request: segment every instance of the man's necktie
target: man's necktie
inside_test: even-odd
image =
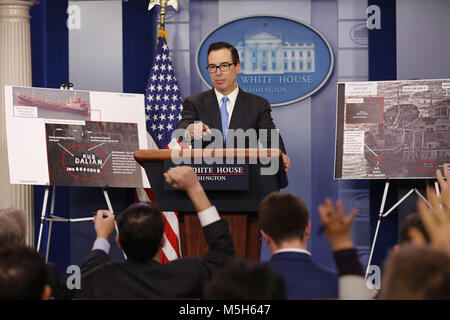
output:
[[[228,126],[228,121],[229,117],[227,109],[227,101],[229,100],[227,96],[224,96],[222,99],[222,103],[220,107],[221,118],[222,126],[223,140],[225,143],[227,134]]]

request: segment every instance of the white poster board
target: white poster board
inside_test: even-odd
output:
[[[5,86],[6,118],[6,127],[10,180],[11,184],[122,187],[150,187],[144,170],[134,160],[133,153],[138,149],[147,149],[144,101],[144,95],[103,92]]]

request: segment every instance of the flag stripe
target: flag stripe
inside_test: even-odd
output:
[[[170,224],[167,220],[166,217],[165,212],[163,212],[163,218],[165,226],[164,229],[166,238],[169,240],[170,247],[177,252],[177,257],[179,254],[178,238],[179,238],[172,228]]]
[[[164,212],[164,215],[168,223],[175,234],[179,234],[178,213],[171,211],[168,212]]]
[[[163,256],[161,260],[162,260],[165,258],[168,260],[164,262],[175,260],[179,258],[176,251],[175,250],[172,246],[165,246],[165,247],[162,253]],[[165,242],[170,242],[166,236],[165,234],[164,236]]]

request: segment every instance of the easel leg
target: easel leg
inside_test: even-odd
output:
[[[106,188],[102,188],[103,193],[109,210],[112,213],[110,214],[114,214],[114,213]],[[119,235],[119,233],[116,221],[115,222],[114,221],[115,225],[116,234]],[[125,259],[126,261],[127,259],[127,257],[124,251],[122,250],[123,255]]]
[[[383,213],[388,190],[389,186],[389,182],[387,180],[385,186],[380,210],[376,229],[374,237],[372,244],[369,258],[366,270],[366,274],[365,275],[367,279],[369,269],[371,264],[373,254],[376,242],[381,221],[381,219],[386,217],[397,207],[405,200],[414,192],[416,193],[418,197],[423,199],[430,207],[431,205],[423,195],[416,189],[412,189],[406,194],[393,206],[385,213]],[[436,193],[439,194],[439,187],[436,181],[435,183]]]
[[[389,187],[389,181],[386,181],[381,204],[378,219],[377,225],[372,244],[368,262],[365,277],[367,278],[368,273],[371,263],[374,250],[377,238],[380,225],[382,216],[383,216],[384,208],[386,200]]]
[[[44,223],[47,206],[49,190],[49,188],[50,187],[46,186],[43,203],[41,215],[40,226],[38,238],[38,241],[36,249],[39,253],[40,249],[40,246],[42,237],[43,225]]]
[[[49,255],[50,244],[52,229],[52,225],[53,221],[51,219],[49,222],[49,227],[47,241],[46,256],[45,260],[47,264]],[[56,186],[53,186],[51,204],[50,213],[50,217],[53,217],[54,215],[54,211],[56,192]]]

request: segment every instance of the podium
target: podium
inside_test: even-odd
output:
[[[281,150],[277,149],[180,149],[178,150],[139,150],[134,153],[135,160],[145,169],[160,211],[178,211],[181,248],[183,256],[194,256],[201,257],[208,249],[194,206],[185,192],[171,188],[165,181],[163,174],[171,167],[178,165],[188,165],[193,166],[210,201],[217,209],[221,217],[227,220],[233,238],[237,256],[245,257],[252,261],[260,260],[261,238],[258,228],[258,208],[262,199],[271,192],[278,191],[286,178],[283,169],[281,154]]]

